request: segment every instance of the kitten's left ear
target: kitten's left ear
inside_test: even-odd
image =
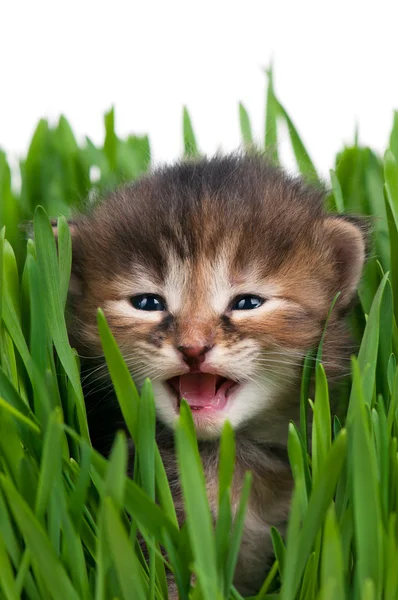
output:
[[[348,306],[352,300],[354,296],[361,277],[362,271],[365,261],[368,242],[368,224],[365,219],[342,216],[329,216],[324,221],[324,232],[329,243],[332,247],[333,259],[338,280],[336,290],[341,292],[339,303],[340,307],[344,308]]]

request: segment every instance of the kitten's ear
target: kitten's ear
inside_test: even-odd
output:
[[[329,242],[332,247],[333,259],[338,279],[336,292],[340,290],[341,294],[339,301],[340,307],[344,308],[348,306],[352,300],[354,296],[361,277],[362,271],[365,261],[368,244],[369,226],[365,219],[349,217],[331,216],[325,219],[324,224],[324,231]]]

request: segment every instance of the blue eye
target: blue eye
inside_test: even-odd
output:
[[[166,310],[166,304],[164,300],[160,296],[153,294],[141,294],[131,298],[131,302],[132,306],[138,310],[151,311],[162,311]]]
[[[247,295],[245,296],[239,296],[235,298],[231,306],[231,310],[250,310],[255,309],[259,307],[264,303],[264,299],[254,295]]]

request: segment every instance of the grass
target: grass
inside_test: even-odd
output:
[[[144,173],[151,162],[148,138],[131,136],[122,141],[115,134],[113,110],[106,114],[104,147],[98,148],[89,139],[80,147],[64,116],[54,128],[43,120],[38,124],[27,155],[20,165],[22,185],[19,194],[13,190],[6,154],[0,154],[0,357],[0,598],[39,600],[135,600],[167,598],[166,565],[173,571],[182,600],[240,599],[232,583],[250,484],[248,473],[235,520],[231,518],[230,488],[234,465],[234,434],[227,424],[221,438],[219,517],[214,531],[189,407],[184,403],[175,435],[187,520],[180,530],[163,466],[154,438],[155,416],[154,399],[149,381],[139,396],[102,312],[98,311],[98,326],[108,367],[129,433],[138,446],[134,480],[127,477],[127,442],[124,433],[118,433],[108,460],[91,449],[79,372],[79,359],[69,344],[63,315],[71,263],[71,239],[65,219],[60,217],[58,253],[47,214],[68,216],[72,210],[84,206],[85,199]],[[398,598],[398,459],[397,448],[398,420],[398,166],[398,118],[395,114],[389,149],[383,158],[356,143],[338,153],[335,170],[330,173],[332,192],[327,199],[330,210],[372,215],[374,228],[372,253],[359,290],[359,303],[352,316],[352,326],[361,343],[358,355],[352,358],[352,376],[341,391],[349,400],[346,420],[330,415],[328,386],[319,351],[314,374],[307,360],[303,372],[300,428],[290,423],[288,449],[295,485],[286,540],[273,528],[272,537],[276,559],[256,600],[393,600]],[[317,172],[291,120],[274,93],[271,75],[267,94],[265,147],[278,163],[278,129],[281,122],[287,126],[298,168],[304,176],[317,180]],[[184,149],[187,157],[200,153],[187,109],[183,114]],[[250,150],[253,142],[249,115],[242,104],[239,108],[243,144]],[[24,241],[18,224],[33,218],[35,241]],[[305,414],[313,410],[312,453],[309,457]],[[149,559],[144,559],[137,540],[140,535],[146,542]],[[308,399],[309,381],[314,375],[316,384],[313,402]],[[195,586],[190,585],[191,573],[196,573]],[[94,182],[95,166],[101,175]],[[167,560],[160,550],[167,549]]]

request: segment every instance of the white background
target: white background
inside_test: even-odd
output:
[[[255,136],[262,140],[264,124],[265,69],[273,60],[276,92],[298,128],[317,167],[326,175],[341,144],[353,141],[355,125],[359,125],[359,140],[383,152],[387,144],[394,108],[398,108],[398,12],[394,1],[253,0],[237,1],[212,0],[112,1],[0,0],[0,146],[15,156],[24,153],[38,119],[43,115],[54,121],[61,112],[66,115],[79,138],[87,134],[98,143],[103,137],[102,113],[115,104],[118,134],[149,132],[154,157],[158,161],[170,161],[181,154],[181,126],[182,104],[188,104],[201,149],[209,154],[218,149],[231,150],[239,145],[238,100],[242,100],[251,115]]]

